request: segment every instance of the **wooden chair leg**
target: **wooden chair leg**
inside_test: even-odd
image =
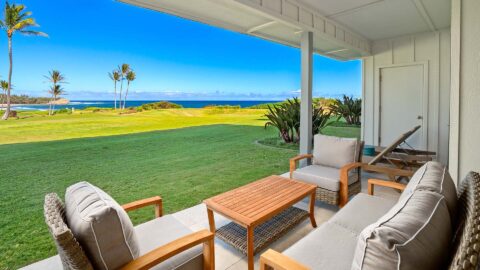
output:
[[[203,244],[203,252],[204,266],[204,270],[215,270],[215,263],[214,244],[214,239],[208,241]]]

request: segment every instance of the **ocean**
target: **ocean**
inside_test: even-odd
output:
[[[250,107],[256,105],[274,102],[279,102],[277,101],[203,101],[168,101],[174,103],[181,105],[185,108],[202,108],[206,106],[213,105],[222,105],[239,106],[243,108]],[[70,103],[66,105],[55,105],[55,110],[66,108],[83,109],[89,107],[114,108],[114,101],[70,101]],[[23,111],[34,110],[48,110],[49,106],[43,104],[39,105],[35,105],[18,105],[12,106],[13,110]],[[148,101],[138,101],[134,100],[130,101],[127,100],[126,107],[137,107],[148,103],[159,102],[157,101],[150,100]]]

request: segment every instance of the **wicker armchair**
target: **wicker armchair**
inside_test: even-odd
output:
[[[347,202],[349,197],[358,193],[361,191],[361,171],[359,166],[353,166],[350,164],[360,162],[363,150],[364,142],[356,139],[350,139],[321,135],[314,136],[314,145],[313,154],[303,154],[290,159],[290,178],[293,179],[310,183],[317,185],[316,199],[326,203],[343,207]],[[302,168],[297,168],[297,162],[304,159],[309,159],[313,164]]]

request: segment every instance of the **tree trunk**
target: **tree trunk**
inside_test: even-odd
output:
[[[125,109],[126,103],[127,98],[129,90],[130,81],[127,82],[127,87],[126,91],[123,105],[123,109]]]
[[[117,85],[117,82],[115,79],[114,86],[114,110],[118,109],[117,108],[117,90],[116,92],[117,88],[116,89]]]
[[[52,95],[49,106],[49,113],[48,111],[49,116],[51,116],[53,112],[52,105],[54,99],[53,94]]]
[[[6,102],[7,100],[7,106],[4,114],[2,118],[2,120],[7,120],[10,114],[11,106],[11,98],[10,100],[11,92],[11,85],[13,64],[12,45],[12,37],[10,34],[8,37],[9,57],[9,65],[10,63],[8,78],[8,84]]]
[[[119,109],[122,109],[122,100],[123,84],[123,77],[121,80],[121,84],[119,96]]]
[[[55,108],[55,103],[53,102],[55,102],[57,97],[55,95],[53,96],[52,107],[52,116]]]

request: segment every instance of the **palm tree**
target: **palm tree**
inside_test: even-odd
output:
[[[0,103],[3,109],[4,100],[5,102],[6,95],[8,88],[9,85],[7,81],[3,80],[1,80],[0,83],[0,87],[3,91],[2,95],[0,99]]]
[[[126,76],[127,83],[127,87],[125,96],[123,105],[123,109],[125,109],[125,106],[129,90],[130,84],[130,83],[136,79],[136,75],[134,71],[132,71],[132,70],[128,72]]]
[[[51,88],[52,89],[56,88],[56,86],[66,82],[65,81],[65,77],[60,71],[56,70],[51,70],[53,71],[50,71],[48,76],[43,76],[46,78],[53,84]],[[50,102],[49,109],[49,115],[52,115],[53,111],[52,104],[52,102]],[[51,91],[49,91],[52,95],[52,101],[54,101],[54,97]]]
[[[20,32],[21,34],[39,36],[47,36],[46,34],[41,32],[29,30],[29,27],[38,26],[35,21],[35,19],[30,17],[33,13],[26,11],[24,5],[9,4],[7,1],[4,12],[4,19],[0,21],[0,28],[5,30],[8,38],[9,58],[9,64],[8,85],[6,101],[7,101],[7,107],[3,116],[2,120],[8,119],[10,113],[11,107],[10,101],[12,76],[13,64],[12,41],[13,36],[16,32]]]
[[[120,96],[120,102],[119,106],[121,110],[122,107],[122,96],[123,86],[123,82],[126,76],[130,70],[130,68],[129,64],[122,64],[119,68],[120,73],[121,77],[121,81]]]
[[[108,74],[111,80],[114,81],[114,108],[116,111],[117,107],[117,81],[118,83],[121,79],[121,76],[119,71],[117,70],[115,70]]]
[[[49,91],[49,92],[52,96],[53,97],[53,101],[51,102],[52,106],[52,111],[53,111],[55,106],[55,102],[59,96],[66,94],[65,93],[65,92],[61,86],[57,84],[58,85],[53,85]]]

